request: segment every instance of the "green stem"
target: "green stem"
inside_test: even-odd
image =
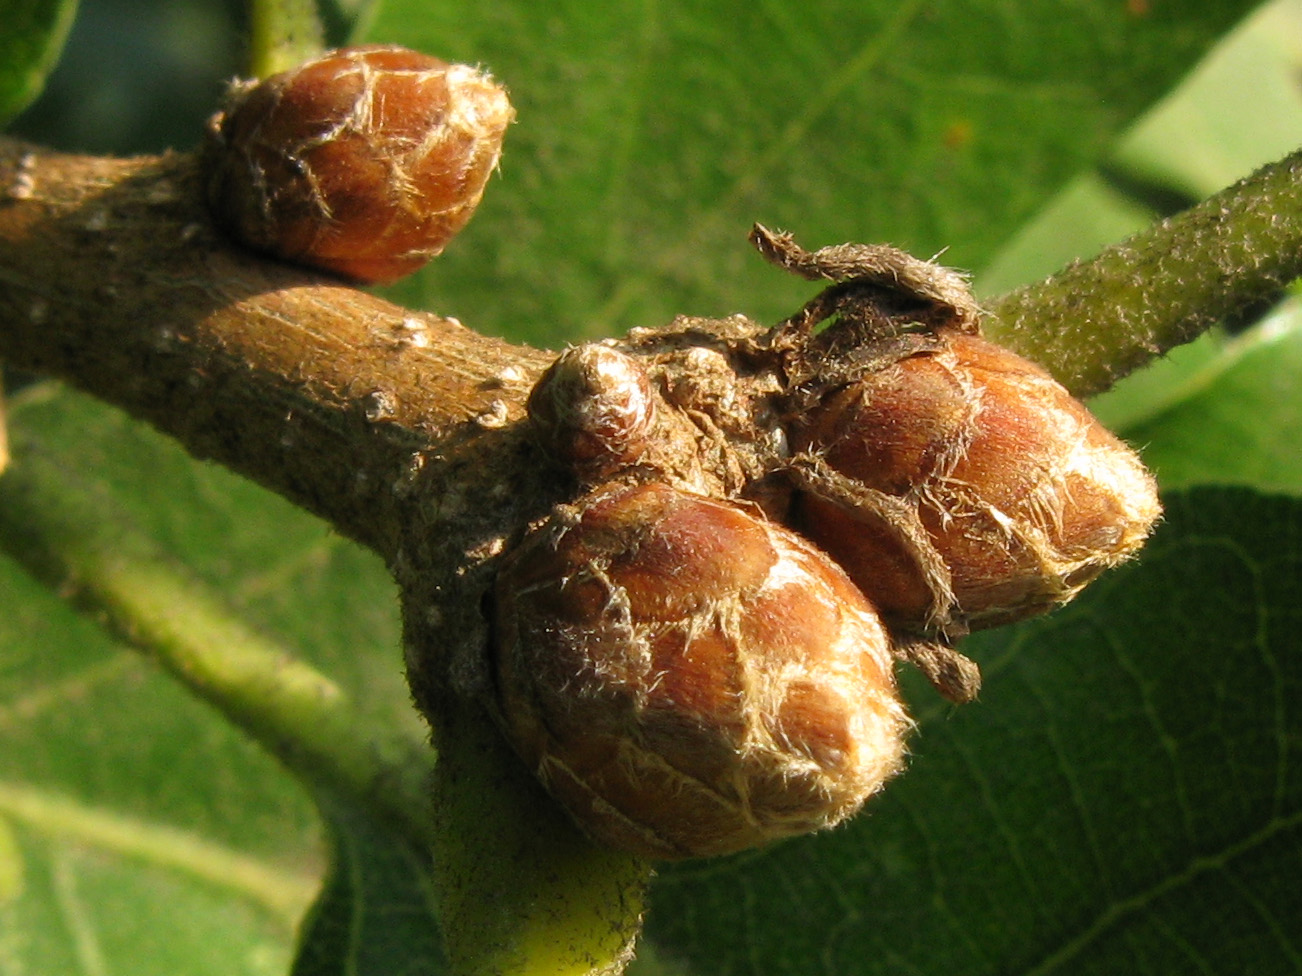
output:
[[[630,957],[641,926],[651,868],[648,862],[596,844],[584,837],[513,754],[482,708],[449,698],[434,719],[440,759],[432,784],[438,840],[434,848],[432,879],[452,971],[467,976],[599,976],[621,972]]]
[[[1046,367],[1077,396],[1100,393],[1122,377],[1174,347],[1192,340],[1221,318],[1273,295],[1302,273],[1302,154],[1301,150],[1195,206],[1037,284],[1014,291],[989,304],[994,319],[986,326],[990,337]]]
[[[289,69],[320,54],[324,48],[324,31],[317,13],[315,0],[249,0],[250,32],[248,66],[251,77],[260,78]]]
[[[254,737],[292,771],[317,788],[357,799],[392,823],[421,850],[429,850],[433,840],[428,784],[434,765],[434,752],[423,740],[392,730],[377,730],[332,681],[241,621],[220,598],[141,532],[126,523],[111,501],[78,480],[76,459],[56,458],[19,440],[13,464],[0,480],[0,549],[78,604],[123,640],[152,657],[160,666]]]
[[[9,452],[6,402],[3,379],[2,364],[0,364],[0,474],[4,473],[9,461]]]

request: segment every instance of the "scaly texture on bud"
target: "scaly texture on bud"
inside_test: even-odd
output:
[[[469,219],[498,160],[504,133],[514,115],[504,90],[483,72],[398,47],[373,46],[341,49],[255,84],[235,87],[227,108],[210,125],[208,192],[213,215],[237,239],[255,249],[367,283],[391,281],[413,271],[440,252]]]
[[[527,410],[537,438],[548,453],[584,478],[598,479],[627,464],[635,462],[645,448],[655,417],[654,402],[650,379],[634,358],[603,344],[591,343],[570,348],[560,355],[537,382],[528,399]]]
[[[1088,410],[1037,365],[975,336],[944,329],[940,349],[920,352],[871,371],[833,392],[807,414],[793,444],[866,490],[864,497],[801,494],[797,522],[808,536],[833,555],[893,626],[920,632],[940,618],[973,628],[993,626],[1045,611],[1072,598],[1091,579],[1139,549],[1160,513],[1155,483],[1134,452],[1095,420]],[[912,544],[900,511],[923,530],[912,534],[932,546],[940,564]],[[891,500],[893,505],[873,504],[873,491]]]
[[[509,557],[496,586],[495,672],[499,718],[513,746],[588,834],[615,847],[655,859],[722,854],[833,825],[852,813],[903,765],[903,737],[910,724],[896,696],[889,640],[875,612],[837,566],[798,537],[736,505],[652,484],[596,491],[534,533]]]

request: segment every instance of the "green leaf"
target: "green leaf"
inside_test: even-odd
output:
[[[914,695],[919,722],[910,770],[848,828],[744,857],[665,870],[654,893],[649,929],[661,953],[703,973],[1112,974],[1121,972],[1294,974],[1302,972],[1302,947],[1295,921],[1302,916],[1302,766],[1302,657],[1296,637],[1302,605],[1302,503],[1240,491],[1204,489],[1170,497],[1166,522],[1138,562],[1113,573],[1074,604],[1049,618],[974,638],[966,646],[987,672],[981,700],[960,709],[944,708],[925,690]]]
[[[810,290],[766,268],[744,241],[753,220],[788,229],[809,245],[855,240],[885,241],[965,267],[978,267],[1068,179],[1098,160],[1120,129],[1175,82],[1218,36],[1254,5],[1241,0],[993,5],[971,0],[836,2],[808,5],[707,3],[679,9],[623,0],[597,8],[587,3],[462,5],[390,0],[374,22],[372,37],[491,67],[510,88],[520,119],[507,138],[501,178],[491,183],[476,221],[436,264],[394,294],[457,315],[480,328],[548,343],[665,322],[677,314],[747,314],[772,321],[795,310]]]
[[[1302,88],[1296,83],[1302,61],[1302,6],[1277,2],[1264,5],[1208,57],[1169,105],[1165,104],[1123,141],[1111,162],[1130,179],[1181,193],[1191,201],[1204,198],[1263,164],[1286,155],[1302,143]]]
[[[45,79],[56,63],[76,13],[76,0],[3,0],[0,4],[0,24],[4,25],[0,33],[0,126],[4,126],[37,97],[44,85]]]
[[[62,463],[75,478],[81,491],[115,507],[122,521],[133,525],[213,591],[220,592],[233,610],[271,639],[293,648],[309,664],[329,676],[378,727],[420,738],[424,727],[410,707],[402,671],[396,592],[386,569],[375,555],[333,533],[323,522],[218,466],[193,460],[173,442],[114,410],[51,382],[11,393],[9,417],[13,441],[36,445],[47,463]],[[74,613],[59,619],[81,621]]]
[[[144,976],[257,974],[263,976],[285,972],[291,931],[315,884],[310,862],[296,864],[292,850],[260,850],[270,832],[283,832],[296,824],[290,805],[258,794],[256,774],[224,795],[191,787],[153,800],[153,820],[121,813],[131,799],[88,784],[14,785],[11,763],[0,784],[0,812],[13,827],[20,884],[0,905],[0,963],[6,972],[93,974],[124,970]],[[157,708],[184,709],[163,691],[155,701],[133,699],[133,694],[159,690],[143,675],[127,675],[118,686],[105,685],[103,692],[127,691],[101,703],[101,710],[125,705],[143,713]],[[217,843],[186,806],[207,799],[250,833],[238,843]],[[227,743],[206,743],[201,755],[228,777],[247,773]],[[100,754],[96,779],[117,774],[127,788],[133,771],[116,756]],[[134,731],[146,736],[161,731],[157,721],[144,721]],[[45,752],[73,755],[66,735],[64,743],[50,743]],[[247,811],[230,808],[251,792],[259,802]],[[138,765],[157,762],[156,749],[143,749]],[[99,721],[107,734],[120,733],[123,724]],[[26,747],[26,736],[6,736],[10,743]],[[69,715],[67,722],[79,717],[85,729],[90,717]],[[186,771],[186,763],[176,763],[179,775]]]
[[[1073,260],[1086,257],[1138,231],[1172,209],[1183,209],[1302,145],[1302,91],[1293,81],[1302,66],[1302,8],[1291,2],[1266,3],[1222,41],[1181,85],[1157,104],[1122,135],[1115,150],[1094,169],[1076,178],[982,268],[975,284],[979,295],[993,296],[1052,273]]]
[[[448,971],[429,885],[429,858],[411,849],[389,825],[376,819],[371,812],[349,803],[322,800],[332,836],[332,866],[323,889],[305,925],[292,976],[431,976]]]
[[[0,957],[33,972],[96,973],[107,967],[141,973],[283,974],[289,967],[297,924],[316,888],[321,863],[318,815],[299,783],[244,734],[133,651],[127,651],[8,561],[0,558],[0,749],[0,819],[13,826],[22,855],[0,874],[22,879],[20,892],[0,904]],[[49,385],[27,388],[10,405],[16,443],[39,441],[44,459],[57,458],[79,489],[102,498],[230,600],[250,620],[295,647],[345,689],[378,730],[422,738],[402,680],[392,585],[378,560],[329,534],[319,522],[213,466],[195,463],[169,442],[103,407]]]
[[[1302,493],[1302,456],[1297,445],[1302,442],[1302,401],[1298,389],[1298,377],[1302,375],[1302,297],[1294,297],[1258,327],[1228,343],[1198,368],[1188,371],[1166,390],[1166,400],[1149,416],[1124,427],[1126,437],[1142,447],[1144,458],[1166,489],[1211,483],[1251,485],[1265,491]]]

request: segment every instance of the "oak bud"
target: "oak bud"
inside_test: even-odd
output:
[[[797,536],[734,505],[650,484],[593,492],[574,515],[538,529],[509,557],[496,586],[495,678],[500,722],[513,746],[587,834],[623,850],[655,859],[722,854],[833,825],[854,812],[901,767],[908,720],[896,696],[888,637],[871,606],[832,562]]]
[[[1070,599],[1090,580],[1136,551],[1161,513],[1155,483],[1135,453],[1100,423],[1041,367],[976,336],[942,329],[940,348],[917,353],[866,373],[831,394],[809,412],[793,445],[848,478],[863,493],[802,493],[798,503],[798,524],[808,536],[833,555],[893,626],[917,631],[948,614],[964,629],[993,626],[1042,612]]]
[[[484,73],[400,47],[368,46],[338,50],[252,85],[236,86],[226,109],[211,121],[208,160],[208,199],[215,217],[233,236],[254,249],[366,283],[389,282],[415,270],[439,252],[470,218],[498,161],[503,135],[514,115],[504,90]]]
[[[551,456],[587,478],[602,478],[621,466],[635,461],[645,449],[655,416],[653,392],[648,375],[634,358],[598,342],[573,347],[562,353],[537,382],[528,399],[527,410],[536,437]]]

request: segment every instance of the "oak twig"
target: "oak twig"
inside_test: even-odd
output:
[[[465,574],[468,552],[488,558],[501,551],[505,535],[551,505],[560,489],[558,475],[539,463],[519,424],[528,390],[551,358],[547,353],[481,336],[448,317],[409,311],[339,282],[256,256],[229,242],[212,227],[202,203],[197,160],[182,154],[122,160],[55,154],[0,138],[0,358],[17,367],[65,379],[176,437],[193,455],[218,461],[315,513],[386,559],[403,595],[405,640],[426,643],[433,657],[455,658],[458,645],[479,647],[486,635],[478,599],[486,573]],[[646,863],[593,845],[542,794],[473,701],[437,702],[437,688],[417,687],[439,751],[432,781],[434,872],[449,954],[464,972],[523,972],[540,945],[556,958],[556,970],[611,966],[627,956],[640,921]],[[165,640],[156,643],[188,685],[256,729],[301,729],[292,697],[276,693],[264,705],[288,704],[289,715],[246,713],[245,681],[205,645],[192,662]],[[172,581],[164,574],[132,588],[165,600]],[[422,815],[408,791],[387,798],[402,818]],[[122,627],[142,624],[150,607],[124,605]],[[61,529],[66,558],[81,559],[82,544]],[[336,767],[339,776],[365,778],[367,768]],[[326,768],[350,752],[324,758]]]
[[[1077,397],[1089,397],[1178,345],[1189,342],[1219,320],[1273,296],[1302,273],[1302,149],[1270,165],[1185,212],[1162,221],[1086,261],[1077,262],[1044,281],[1017,290],[991,302],[988,336],[1046,367]]]
[[[479,604],[493,562],[520,529],[549,510],[570,489],[540,459],[523,431],[524,400],[551,355],[479,335],[452,318],[407,310],[330,279],[258,257],[229,242],[212,227],[202,204],[197,161],[180,154],[124,160],[65,155],[0,138],[0,359],[24,369],[60,377],[161,428],[198,457],[215,459],[320,516],[385,559],[400,585],[408,644],[428,643],[455,662],[458,644],[482,650],[487,628]],[[1049,280],[992,302],[991,337],[1044,364],[1078,395],[1096,392],[1148,359],[1190,338],[1214,319],[1281,287],[1302,271],[1302,155],[1294,155],[1194,209]],[[446,698],[446,683],[427,676],[412,687],[432,721],[441,756],[435,769],[437,865],[448,926],[487,970],[505,971],[493,953],[503,946],[553,945],[562,914],[575,926],[561,943],[608,960],[624,958],[637,927],[646,864],[590,845],[555,811],[533,814],[540,793],[472,702]],[[801,253],[784,238],[769,236],[769,256],[796,273],[839,281],[848,273],[876,289],[898,283],[875,263],[892,250],[854,245]],[[975,691],[961,661],[927,648],[913,651],[961,697]],[[475,895],[492,888],[495,906],[514,896],[520,911],[484,916]],[[951,282],[920,261],[913,269],[933,285]],[[696,334],[679,326],[683,343]]]
[[[392,562],[398,556],[402,506],[429,453],[479,451],[481,436],[520,416],[524,397],[548,355],[481,336],[451,318],[409,311],[338,282],[247,253],[213,230],[200,199],[196,160],[187,154],[121,160],[51,154],[11,140],[0,140],[0,186],[11,189],[0,210],[0,357],[14,366],[63,378],[176,436],[194,455],[219,461],[314,512]],[[477,477],[496,485],[496,466],[463,468],[472,495]]]

